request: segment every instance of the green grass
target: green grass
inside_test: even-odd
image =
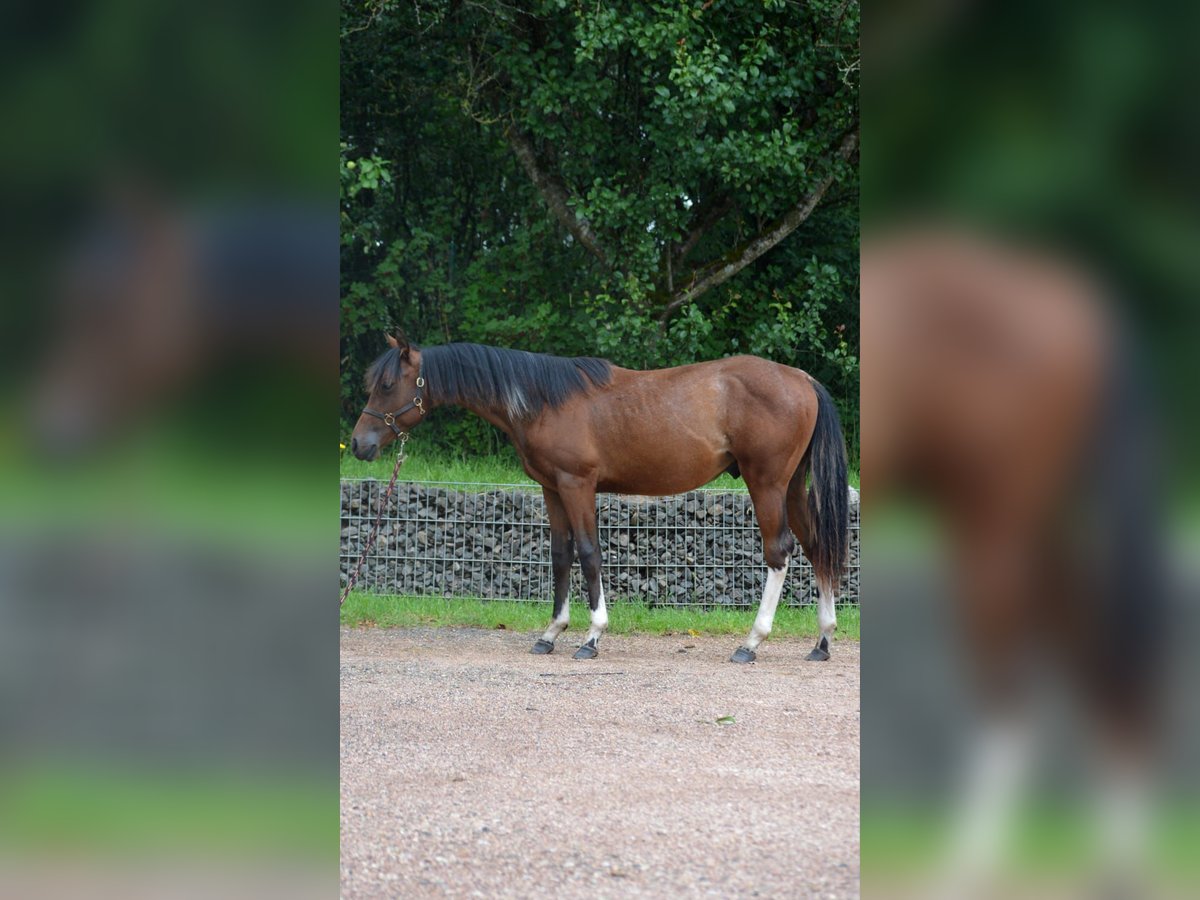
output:
[[[427,448],[415,448],[411,441],[406,448],[406,461],[400,472],[400,479],[408,481],[476,482],[494,484],[536,484],[524,473],[514,455],[465,458],[439,454]],[[347,451],[341,452],[340,469],[342,478],[373,478],[384,481],[390,478],[395,459],[394,449],[390,446],[379,459],[369,462],[360,461]]]
[[[431,481],[500,484],[534,484],[522,468],[513,452],[482,457],[469,457],[447,455],[409,442],[406,448],[406,461],[400,472],[400,479],[407,481]],[[390,446],[379,460],[364,463],[345,450],[341,450],[340,473],[342,478],[373,478],[384,481],[390,478],[395,459],[395,452]],[[711,488],[742,492],[746,490],[744,482],[723,473],[707,486]],[[860,485],[857,470],[850,473],[850,483],[856,488]]]
[[[934,871],[949,841],[947,813],[927,808],[888,809],[871,806],[863,808],[860,830],[863,873],[877,878]],[[1089,813],[1083,809],[1045,804],[1028,806],[1019,812],[1005,852],[1012,869],[1021,873],[1050,873],[1082,869],[1095,864],[1095,825]],[[1200,857],[1194,852],[1200,837],[1200,813],[1182,805],[1157,810],[1152,827],[1150,863],[1160,872],[1195,879],[1200,873]]]
[[[110,533],[150,531],[202,539],[221,545],[247,546],[295,554],[298,540],[316,552],[328,543],[329,522],[336,522],[337,502],[328,489],[331,474],[327,467],[271,456],[206,454],[203,449],[182,446],[175,435],[154,435],[142,441],[70,462],[33,459],[0,442],[0,524],[37,532],[61,533],[83,527]]]
[[[96,764],[43,761],[0,776],[0,846],[19,849],[54,848],[108,853],[147,852],[215,853],[229,856],[280,855],[335,858],[338,851],[338,795],[336,785],[325,778],[222,772],[189,773]]]
[[[522,602],[381,595],[354,592],[341,609],[341,623],[348,626],[410,627],[417,626],[497,628],[502,625],[508,630],[536,632],[545,629],[550,616],[550,602]],[[722,608],[708,610],[687,608],[652,607],[642,603],[619,601],[609,604],[609,631],[616,634],[633,633],[658,634],[688,633],[720,635],[748,632],[756,613],[755,609],[737,610]],[[818,632],[814,607],[783,607],[777,611],[772,636],[802,636],[815,638]],[[848,606],[838,611],[838,637],[859,640],[859,608]],[[576,601],[571,604],[571,628],[583,633],[589,625],[586,604]]]

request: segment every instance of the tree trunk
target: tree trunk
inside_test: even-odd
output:
[[[609,263],[608,256],[603,249],[589,221],[570,208],[568,191],[562,181],[554,175],[543,170],[539,164],[529,137],[517,128],[513,123],[505,128],[504,134],[509,144],[548,208],[554,216],[579,243],[607,267]]]

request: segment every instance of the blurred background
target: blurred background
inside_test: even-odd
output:
[[[872,8],[865,13],[862,184],[862,484],[864,497],[862,815],[863,890],[866,896],[1092,896],[1192,895],[1200,879],[1194,849],[1200,836],[1200,707],[1191,688],[1199,674],[1189,649],[1198,633],[1200,494],[1195,474],[1200,280],[1200,206],[1194,166],[1200,135],[1190,58],[1200,23],[1195,6],[1181,4],[918,2]]]
[[[0,275],[0,890],[6,896],[122,895],[327,896],[337,891],[337,577],[332,554],[337,507],[333,450],[337,396],[337,5],[328,3],[219,2],[185,6],[120,0],[59,6],[9,3],[1,14],[0,193],[5,210]]]

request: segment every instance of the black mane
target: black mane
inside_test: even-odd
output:
[[[438,403],[477,404],[487,408],[504,409],[513,420],[533,418],[546,408],[556,408],[571,397],[594,386],[603,386],[611,381],[611,362],[593,357],[566,358],[468,343],[456,343],[420,350],[428,397]],[[372,364],[366,375],[368,389],[373,390],[381,380],[399,379],[401,367],[400,351],[394,348],[388,350]]]
[[[381,383],[398,380],[401,373],[401,364],[400,351],[396,348],[390,348],[374,360],[367,370],[364,376],[364,389],[369,393],[373,392]]]

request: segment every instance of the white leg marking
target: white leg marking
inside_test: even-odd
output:
[[[553,619],[543,636],[542,640],[546,641],[550,643],[554,643],[558,636],[568,627],[569,621],[569,594],[564,599],[562,607],[558,616]]]
[[[1003,845],[1012,828],[1016,811],[1028,785],[1028,772],[1033,750],[1033,735],[1028,722],[1018,717],[990,721],[974,736],[975,744],[967,758],[966,778],[959,795],[959,807],[954,813],[951,835],[931,896],[946,899],[980,895],[982,887],[995,880],[1003,854]]]
[[[835,606],[836,596],[834,586],[818,582],[818,622],[822,636],[825,640],[826,644],[824,649],[828,651],[831,647],[836,625],[836,610]]]
[[[1123,762],[1109,758],[1102,772],[1104,779],[1094,800],[1098,808],[1096,819],[1100,870],[1107,884],[1114,884],[1131,896],[1144,896],[1148,894],[1151,821],[1151,787],[1149,774],[1140,763]]]
[[[596,609],[591,612],[590,626],[585,643],[593,641],[597,642],[607,627],[608,621],[602,583],[598,581],[599,597]]]
[[[771,631],[774,617],[788,568],[788,561],[786,557],[783,566],[778,569],[768,567],[768,575],[759,609],[755,620],[745,645],[747,649],[754,650]]]

